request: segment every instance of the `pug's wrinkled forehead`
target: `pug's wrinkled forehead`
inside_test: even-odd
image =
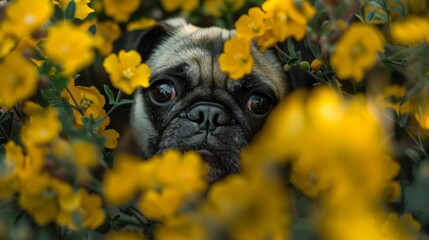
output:
[[[206,84],[209,87],[228,88],[241,87],[233,85],[248,84],[252,84],[238,81],[233,81],[229,79],[227,74],[221,72],[218,59],[223,50],[223,46],[226,41],[235,35],[234,31],[223,29],[216,27],[204,28],[200,28],[187,23],[182,19],[172,19],[163,23],[167,32],[165,36],[160,39],[160,43],[155,47],[146,62],[150,66],[153,76],[170,72],[184,74],[190,85]],[[252,72],[249,76],[243,79],[243,81],[252,81],[252,78],[259,78],[257,82],[266,84],[269,88],[273,89],[276,97],[280,99],[284,96],[286,91],[284,75],[280,63],[272,51],[260,52],[256,46],[252,43],[251,48],[251,53],[254,60],[254,64]]]

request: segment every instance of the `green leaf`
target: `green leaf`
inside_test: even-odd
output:
[[[419,155],[417,151],[411,148],[407,148],[405,151],[405,154],[412,160],[417,163],[421,161],[420,155]]]
[[[104,90],[107,96],[108,96],[109,104],[109,105],[113,105],[115,103],[115,99],[112,91],[107,85],[103,85]]]
[[[385,8],[384,3],[381,3],[381,4],[377,1],[370,1],[369,0],[368,5],[378,8],[382,9],[386,9],[386,6]],[[383,2],[385,1],[381,1],[379,2]]]
[[[59,21],[64,19],[64,14],[62,9],[57,5],[55,5],[54,10],[54,19],[55,21]]]
[[[425,85],[426,84],[421,82],[413,86],[413,88],[411,88],[401,100],[400,103],[400,105],[403,105],[408,99],[414,95],[415,95],[415,93],[421,90]]]
[[[134,102],[134,100],[132,99],[123,99],[118,103],[118,107],[119,106],[127,104],[133,104]]]
[[[93,35],[95,36],[96,35],[97,27],[94,23],[89,29],[89,32]]]
[[[73,0],[69,2],[65,10],[65,19],[70,19],[68,20],[74,19],[74,17],[76,9],[76,5],[74,0]]]
[[[399,122],[399,126],[402,128],[406,127],[409,117],[409,115],[407,114],[402,114],[404,115],[400,115],[398,118]]]
[[[53,82],[58,94],[61,94],[63,90],[64,90],[68,83],[69,79],[69,78],[57,75],[58,76],[54,77]]]

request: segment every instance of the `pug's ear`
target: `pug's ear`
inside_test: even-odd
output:
[[[116,41],[114,51],[116,53],[123,49],[127,51],[134,50],[138,51],[142,57],[143,62],[148,59],[153,52],[156,47],[167,38],[173,34],[175,30],[188,24],[184,19],[176,18],[178,19],[173,19],[159,23],[151,27],[144,29],[135,30],[124,33],[121,38]]]

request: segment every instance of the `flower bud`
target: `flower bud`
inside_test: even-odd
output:
[[[284,72],[288,72],[292,70],[290,69],[292,68],[289,64],[285,64],[283,67]]]
[[[314,73],[315,72],[322,68],[324,64],[323,60],[319,59],[314,59],[311,64],[311,69]]]
[[[310,70],[310,64],[306,61],[302,61],[299,65],[301,69],[306,71]]]

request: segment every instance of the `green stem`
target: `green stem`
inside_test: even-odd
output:
[[[115,102],[110,110],[109,110],[104,118],[105,118],[111,114],[118,106],[119,102],[121,99],[123,94],[122,91],[119,90],[117,95],[116,98]]]
[[[84,115],[83,109],[79,106],[79,105],[77,101],[73,95],[67,85],[65,88],[66,90],[70,96],[72,100],[75,105],[76,109],[80,112],[83,117]]]
[[[9,137],[6,132],[3,128],[4,127],[0,125],[0,132],[4,137],[5,140],[8,140],[9,138]]]

